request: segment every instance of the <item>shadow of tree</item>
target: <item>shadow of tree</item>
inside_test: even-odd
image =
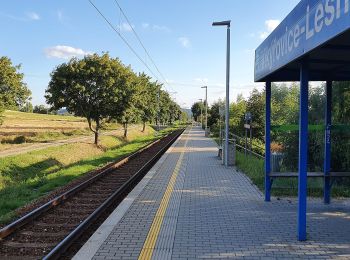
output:
[[[34,163],[28,166],[23,167],[18,165],[10,165],[1,171],[0,173],[4,178],[5,183],[8,185],[15,185],[19,183],[25,182],[29,180],[35,178],[39,178],[37,179],[43,178],[48,175],[55,172],[63,167],[62,163],[57,160],[53,158],[50,158]]]
[[[14,210],[55,189],[63,186],[75,179],[78,178],[91,171],[102,167],[109,163],[117,161],[129,155],[135,151],[151,142],[155,138],[136,139],[127,143],[122,137],[123,143],[112,149],[107,150],[104,154],[94,157],[89,158],[64,166],[58,161],[51,158],[23,167],[16,165],[12,165],[0,172],[3,178],[4,186],[0,191],[0,223],[9,221],[14,216]]]

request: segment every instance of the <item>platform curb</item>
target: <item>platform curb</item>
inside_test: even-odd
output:
[[[178,143],[182,137],[185,132],[179,136],[179,137],[171,146],[161,157],[158,161],[129,194],[127,196],[110,215],[94,233],[72,259],[75,260],[84,260],[91,259],[94,257],[98,250],[116,226],[124,216],[137,198],[141,193],[152,178],[167,158],[170,153]]]

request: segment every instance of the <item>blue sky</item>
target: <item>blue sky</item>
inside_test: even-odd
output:
[[[209,103],[225,95],[225,62],[226,32],[224,28],[210,26],[213,21],[231,20],[231,98],[235,98],[239,92],[247,96],[252,89],[261,86],[253,81],[254,61],[254,51],[275,26],[288,14],[299,1],[295,0],[184,0],[171,1],[167,0],[118,0],[151,56],[168,82],[164,87],[170,92],[176,92],[173,96],[182,107],[189,107],[199,99],[204,97],[204,90],[200,89],[200,85],[208,85]],[[135,72],[142,71],[152,75],[103,20],[87,0],[64,0],[58,1],[36,0],[13,0],[4,1],[0,13],[0,23],[3,34],[0,45],[0,54],[10,57],[15,64],[21,63],[26,82],[32,91],[34,104],[45,104],[44,92],[50,79],[49,73],[59,64],[67,61],[73,55],[79,56],[93,52],[100,53],[108,51],[112,56],[119,57],[124,64],[131,65]],[[122,34],[157,75],[157,72],[140,45],[113,0],[93,0],[96,5]],[[159,80],[163,78],[158,73]]]

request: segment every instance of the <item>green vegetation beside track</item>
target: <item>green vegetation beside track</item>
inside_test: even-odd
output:
[[[58,147],[54,147],[28,153],[21,155],[6,157],[0,160],[0,224],[7,222],[16,217],[17,209],[40,197],[49,193],[57,188],[65,185],[88,172],[99,168],[113,161],[115,161],[134,152],[147,144],[177,128],[168,128],[156,134],[152,127],[147,127],[145,132],[141,132],[139,128],[130,129],[129,136],[126,140],[120,136],[102,136],[99,148],[92,144],[86,143],[69,144]]]
[[[262,191],[264,191],[264,179],[265,175],[264,170],[264,160],[257,158],[253,156],[245,156],[243,152],[237,151],[236,153],[237,167],[248,176],[255,185]],[[279,196],[283,197],[290,196],[297,196],[298,188],[298,182],[297,178],[279,178],[274,180],[271,192],[273,196]],[[323,196],[323,178],[308,178],[308,195],[314,197],[319,197]],[[350,187],[344,184],[340,181],[336,182],[332,189],[332,197],[350,197]]]

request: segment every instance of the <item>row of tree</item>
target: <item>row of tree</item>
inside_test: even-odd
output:
[[[172,124],[175,120],[179,120],[182,115],[182,111],[179,106],[172,100],[167,92],[162,89],[162,84],[156,82],[152,82],[150,77],[143,73],[135,74],[129,66],[125,66],[118,58],[112,58],[107,54],[100,55],[94,54],[86,56],[82,59],[72,58],[69,62],[59,65],[51,74],[51,80],[45,94],[47,102],[54,109],[59,109],[65,107],[69,112],[87,119],[89,127],[95,134],[95,144],[97,144],[100,130],[104,122],[108,122],[115,121],[123,124],[124,128],[124,136],[127,136],[128,127],[129,123],[143,122],[143,132],[147,122],[166,123]]]
[[[69,113],[86,118],[90,129],[95,135],[95,144],[98,144],[99,132],[106,122],[117,122],[124,125],[124,135],[126,138],[129,124],[143,122],[143,132],[147,123],[171,124],[176,120],[187,120],[187,114],[182,111],[178,104],[173,101],[168,93],[162,89],[162,84],[153,81],[144,73],[135,74],[130,66],[126,66],[117,58],[113,58],[106,54],[101,55],[93,54],[80,59],[74,58],[56,67],[51,74],[51,78],[45,95],[46,101],[51,110],[58,110],[65,107]],[[27,111],[31,93],[23,81],[23,74],[19,73],[20,66],[13,66],[11,60],[3,56],[0,60],[0,113],[5,109],[14,109]],[[44,110],[45,106],[39,106],[35,108],[39,114]]]
[[[272,84],[272,126],[272,145],[273,151],[284,153],[283,163],[286,170],[297,170],[298,140],[299,104],[299,84],[294,83],[290,85],[282,84]],[[350,140],[350,129],[348,126],[350,122],[350,82],[333,82],[332,121],[334,127],[332,133],[332,169],[336,171],[345,171],[350,169],[350,154],[349,150]],[[244,116],[246,112],[250,112],[252,116],[253,135],[257,143],[263,144],[265,133],[265,90],[260,90],[254,89],[250,94],[248,98],[244,99],[242,95],[238,96],[236,101],[230,104],[230,131],[235,134],[243,137],[245,133],[244,124]],[[323,127],[324,123],[325,105],[325,84],[319,86],[310,88],[309,99],[309,124],[316,126],[309,129],[309,170],[312,171],[322,170],[323,166],[324,131]],[[208,124],[215,133],[219,127],[219,119],[220,121],[219,108],[224,108],[224,103],[221,99],[211,105],[208,114]],[[198,103],[192,106],[192,112],[197,115],[201,104]],[[284,129],[276,126],[286,126]],[[344,127],[337,128],[337,124]]]

